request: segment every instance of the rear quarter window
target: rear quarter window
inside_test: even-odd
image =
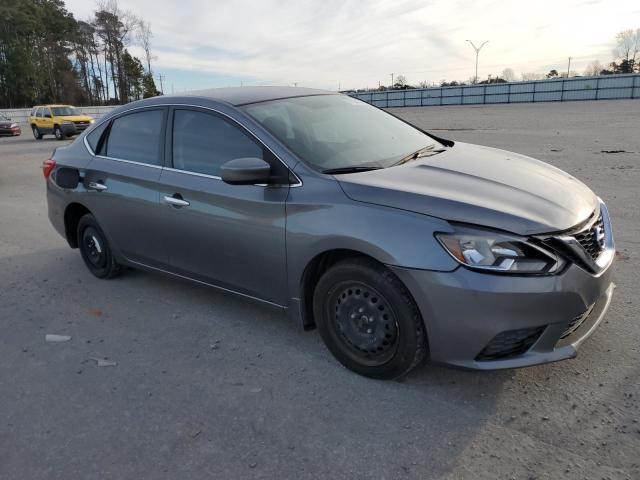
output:
[[[103,147],[100,144],[100,140],[108,126],[109,122],[107,121],[95,127],[92,131],[87,134],[87,141],[92,151],[96,154],[100,154],[99,147]]]

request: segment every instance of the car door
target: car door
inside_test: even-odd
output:
[[[99,126],[87,136],[87,143],[96,153],[87,168],[84,178],[84,184],[89,196],[88,207],[95,216],[115,249],[131,262],[162,268],[166,266],[166,253],[160,235],[160,222],[158,182],[164,161],[164,142],[167,109],[163,107],[132,110],[115,118],[105,127]]]
[[[288,179],[289,171],[270,151],[240,125],[221,114],[200,108],[171,108],[167,146],[170,167],[163,170],[160,180],[160,200],[162,204],[164,233],[171,269],[176,273],[278,304],[286,303],[285,201],[289,190]],[[231,185],[223,182],[219,177],[220,166],[226,161],[245,157],[259,157],[271,164],[274,184],[269,186],[247,185]]]
[[[53,122],[52,115],[51,111],[49,107],[43,107],[41,111],[42,116],[41,119],[42,125],[43,126],[39,127],[42,133],[53,133]]]
[[[41,134],[47,133],[45,127],[45,120],[44,116],[45,112],[45,107],[41,107],[37,109],[35,120],[36,125]]]

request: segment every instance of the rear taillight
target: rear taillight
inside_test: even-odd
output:
[[[52,159],[48,159],[43,162],[42,166],[43,174],[45,179],[48,179],[51,173],[55,167],[56,166],[56,162]]]

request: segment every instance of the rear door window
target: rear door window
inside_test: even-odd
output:
[[[107,140],[101,153],[109,157],[154,165],[159,165],[163,163],[161,146],[163,126],[165,113],[164,109],[154,109],[124,115],[113,120],[111,124]]]

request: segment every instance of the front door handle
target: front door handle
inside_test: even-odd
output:
[[[109,188],[105,185],[101,183],[95,182],[90,182],[88,186],[88,188],[93,190],[100,191],[104,191],[108,189]]]
[[[164,196],[164,199],[165,203],[169,204],[176,207],[185,207],[190,205],[190,202],[187,201],[181,198],[177,198],[173,196]]]

